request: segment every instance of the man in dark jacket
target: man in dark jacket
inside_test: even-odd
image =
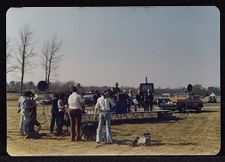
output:
[[[56,122],[56,125],[58,125],[58,94],[54,94],[52,100],[52,106],[51,113],[52,115],[50,127],[50,133],[53,133],[54,127]]]
[[[93,96],[94,104],[98,103],[97,102],[97,99],[102,96],[100,94],[97,90],[96,90]]]

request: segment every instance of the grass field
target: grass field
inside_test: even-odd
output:
[[[104,144],[98,145],[93,141],[87,142],[71,143],[69,140],[69,136],[60,137],[56,137],[50,134],[49,133],[49,123],[43,124],[43,129],[39,132],[47,133],[47,136],[43,136],[42,139],[35,140],[33,139],[24,139],[19,133],[19,120],[20,116],[17,112],[17,97],[8,96],[7,105],[7,151],[10,156],[54,156],[64,155],[62,156],[71,155],[79,156],[90,155],[216,155],[220,150],[220,124],[220,104],[205,104],[202,113],[191,112],[188,116],[177,113],[172,114],[177,117],[176,120],[153,122],[149,121],[145,123],[137,124],[128,124],[112,125],[113,144],[109,145]],[[151,146],[143,146],[133,147],[130,145],[135,138],[142,135],[147,131],[151,133]],[[42,112],[42,107],[38,106],[38,117]]]

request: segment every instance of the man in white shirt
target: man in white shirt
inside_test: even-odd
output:
[[[84,107],[84,98],[83,100],[82,96],[77,93],[77,88],[75,87],[73,87],[73,93],[69,96],[68,101],[69,109],[70,126],[70,131],[71,141],[77,141],[77,143],[80,139],[80,131],[81,119],[82,115],[81,115],[83,107]]]
[[[22,96],[19,98],[18,102],[18,106],[19,108],[18,113],[20,113],[20,120],[19,127],[21,135],[24,135],[24,131],[23,126],[24,116],[23,111],[20,110],[24,109],[24,104],[23,104],[25,100],[28,95],[27,96],[27,92],[23,92]]]
[[[103,95],[97,99],[97,103],[96,103],[94,112],[96,117],[97,111],[99,111],[99,122],[97,130],[96,138],[96,142],[99,143],[103,142],[102,141],[102,133],[103,123],[105,120],[106,124],[106,142],[107,144],[111,144],[112,142],[111,125],[111,120],[110,103],[112,107],[116,105],[110,97],[110,93],[107,91],[105,91]]]

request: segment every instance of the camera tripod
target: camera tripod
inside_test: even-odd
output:
[[[43,106],[43,110],[41,114],[38,119],[39,120],[43,121],[41,123],[41,124],[50,123],[49,120],[49,119],[46,114],[45,110],[46,108],[44,104]]]
[[[47,108],[45,104],[43,102],[42,112],[39,117],[39,118],[37,119],[42,121],[41,124],[50,123],[49,118],[48,116],[47,118],[46,112]],[[46,93],[44,93],[44,97],[46,97]],[[47,110],[47,112],[48,112],[48,111]]]

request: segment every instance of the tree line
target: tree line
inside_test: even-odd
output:
[[[7,38],[6,45],[6,60],[7,64],[6,73],[18,72],[20,75],[20,82],[17,82],[13,81],[8,84],[7,83],[8,90],[17,91],[19,90],[20,94],[28,87],[32,88],[36,87],[33,82],[24,83],[24,78],[29,71],[36,67],[34,63],[34,58],[39,53],[34,50],[35,44],[34,39],[34,32],[32,31],[30,26],[26,24],[23,28],[19,30],[19,38],[17,42],[16,40],[16,47],[12,48],[11,44],[12,42],[10,38]],[[53,35],[47,40],[43,43],[42,50],[39,55],[40,56],[42,57],[42,61],[40,62],[42,67],[45,80],[49,85],[52,76],[52,72],[56,71],[58,67],[63,55],[59,53],[62,45],[62,41],[59,40],[56,35]]]
[[[72,87],[77,84],[76,82],[72,81],[64,82],[57,81],[53,82],[50,82],[49,90],[48,88],[49,93],[66,92],[70,92],[72,91]],[[193,94],[203,96],[208,96],[212,93],[213,93],[218,96],[220,95],[220,88],[216,87],[210,87],[206,88],[199,84],[195,84],[197,85],[193,85]],[[169,94],[177,93],[181,93],[186,91],[186,88],[184,87],[180,88],[155,88],[154,95],[160,95],[163,93],[171,93]],[[10,81],[7,85],[6,90],[7,88],[7,92],[20,92],[21,86],[20,88],[21,84],[19,81]],[[110,87],[104,86],[100,87],[96,86],[84,86],[82,88],[84,92],[89,93],[89,92],[94,93],[97,89],[97,91],[102,92],[107,89],[112,88]],[[37,86],[33,81],[29,81],[31,82],[25,82],[23,87],[25,91],[26,90],[29,90],[39,93]],[[136,94],[139,88],[129,87],[121,87],[121,90],[126,90],[127,93],[130,89],[132,89]]]

